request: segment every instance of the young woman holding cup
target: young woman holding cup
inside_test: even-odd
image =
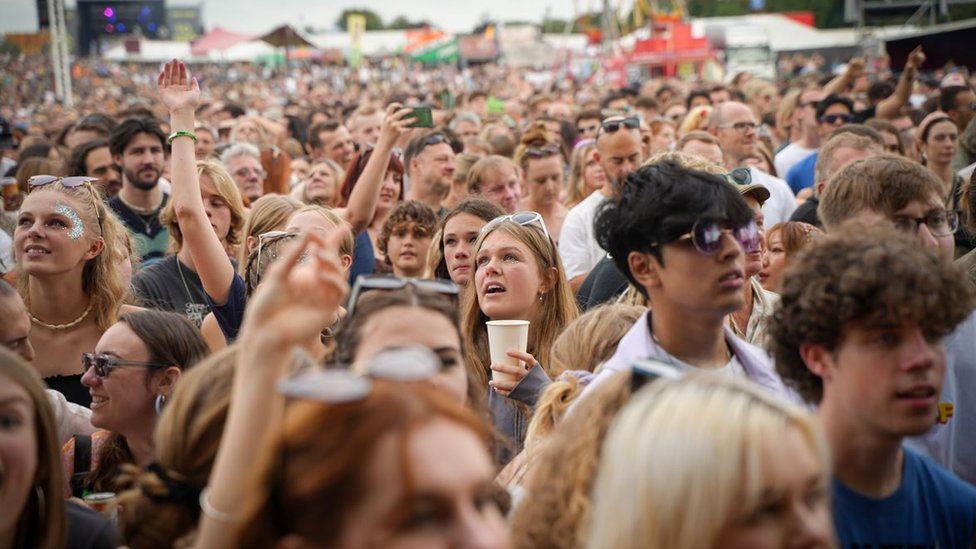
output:
[[[558,254],[540,214],[534,212],[521,212],[497,218],[484,226],[474,248],[475,263],[474,284],[468,286],[469,298],[464,300],[462,322],[469,367],[473,375],[489,393],[489,405],[496,428],[511,440],[515,452],[520,451],[528,422],[530,408],[550,378],[547,372],[552,344],[563,327],[576,318],[578,312]],[[498,336],[511,339],[499,341]]]

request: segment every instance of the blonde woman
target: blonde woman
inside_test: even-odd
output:
[[[598,549],[653,548],[690,549],[729,547],[771,548],[788,547],[834,547],[828,497],[829,457],[824,438],[807,413],[764,392],[743,379],[697,374],[678,380],[660,380],[638,391],[618,415],[605,440],[593,492],[593,511],[587,547]]]
[[[700,105],[691,109],[678,128],[677,137],[680,138],[691,132],[706,129],[706,123],[712,112],[712,107],[707,105]]]
[[[576,145],[572,153],[569,180],[567,187],[565,201],[566,207],[571,209],[595,192],[601,190],[606,182],[606,175],[600,163],[597,152],[595,140],[585,140]]]

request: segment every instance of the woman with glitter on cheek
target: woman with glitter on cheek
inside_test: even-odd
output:
[[[87,178],[61,178],[53,176],[37,176],[29,181],[29,192],[21,208],[14,233],[14,251],[18,274],[18,289],[27,307],[32,325],[30,340],[37,353],[33,365],[51,388],[62,392],[69,401],[88,406],[91,397],[80,382],[82,371],[80,360],[72,359],[93,350],[102,333],[117,320],[119,313],[133,308],[122,305],[125,289],[119,267],[120,234],[124,230],[117,219],[104,205],[96,189]]]

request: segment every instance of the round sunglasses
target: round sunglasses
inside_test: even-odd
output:
[[[739,244],[745,253],[752,253],[759,250],[761,238],[758,226],[753,219],[741,226],[734,226],[725,221],[707,220],[698,220],[694,224],[690,232],[676,238],[671,242],[676,242],[689,239],[700,253],[707,255],[713,255],[720,250],[722,243],[722,234],[729,233]],[[653,243],[652,247],[659,247],[662,243]]]

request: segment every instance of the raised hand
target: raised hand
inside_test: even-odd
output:
[[[409,117],[412,109],[402,107],[400,103],[392,103],[386,107],[384,119],[381,126],[379,142],[392,146],[405,132],[409,131],[408,125],[414,120]]]
[[[846,71],[847,76],[852,80],[859,78],[863,74],[864,74],[866,62],[864,58],[858,57],[850,59]]]
[[[249,301],[240,337],[243,346],[257,352],[284,352],[313,338],[334,321],[338,310],[348,294],[349,287],[339,257],[339,248],[344,235],[343,230],[338,230],[326,237],[311,232],[306,234],[298,245],[287,250],[266,274],[259,289]]]
[[[920,44],[908,56],[906,63],[906,69],[917,70],[923,66],[926,60],[926,57]]]
[[[175,59],[165,64],[157,79],[157,91],[161,100],[171,112],[188,110],[193,113],[200,101],[200,91],[198,83],[195,78],[190,79],[185,64]]]

